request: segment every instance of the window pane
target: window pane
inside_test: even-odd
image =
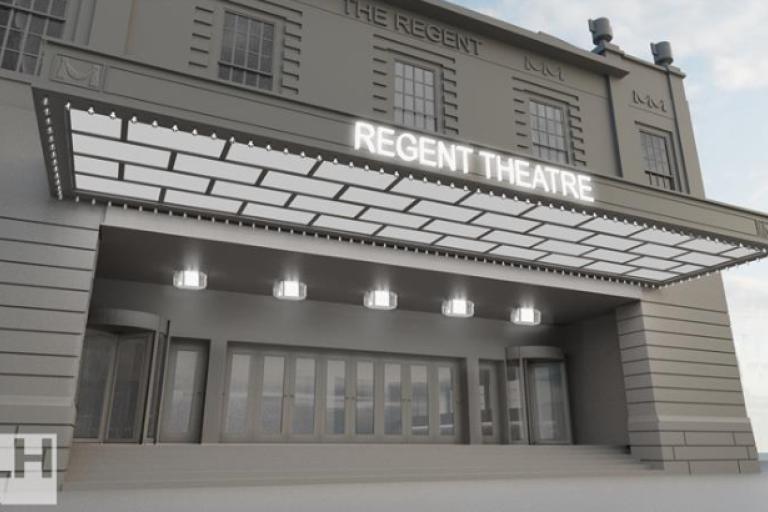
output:
[[[454,423],[455,421],[454,398],[453,369],[448,367],[438,367],[438,410],[440,425],[440,435],[454,435],[455,431]]]
[[[248,429],[248,398],[250,378],[251,362],[251,356],[248,354],[240,354],[234,353],[231,358],[230,379],[227,402],[227,414],[225,422],[225,433],[245,433]]]
[[[16,65],[19,60],[19,56],[18,52],[13,52],[7,49],[3,55],[3,61],[0,65],[3,69],[9,69],[16,72]]]
[[[47,35],[51,37],[61,37],[63,30],[63,21],[49,20],[48,25],[47,31]]]
[[[372,362],[357,362],[356,367],[356,432],[359,434],[372,434],[374,431],[374,366]]]
[[[306,358],[297,358],[295,365],[295,378],[294,405],[292,419],[292,432],[299,434],[310,434],[314,432],[315,399],[315,360]]]
[[[51,9],[51,15],[61,17],[65,16],[66,6],[66,0],[54,0]]]
[[[33,34],[39,34],[37,35],[43,34],[46,20],[46,18],[39,16],[33,16],[29,25],[29,32]]]
[[[427,367],[422,365],[411,365],[411,430],[414,435],[429,435],[429,394],[427,374]]]
[[[33,10],[44,13],[47,13],[50,6],[50,0],[35,0],[33,6]]]
[[[36,56],[39,52],[42,40],[41,37],[34,35],[29,34],[27,38],[25,45],[24,52],[33,56]]]
[[[234,32],[231,30],[225,30],[223,35],[222,44],[221,60],[222,60],[228,63],[232,62],[233,53],[234,49]]]
[[[402,430],[402,404],[401,381],[401,365],[397,364],[384,364],[384,430],[385,434],[401,434]]]
[[[326,387],[326,425],[325,429],[327,434],[344,434],[345,430],[346,367],[345,361],[340,361],[330,360],[327,364]]]
[[[282,428],[282,421],[284,374],[284,358],[277,356],[265,356],[264,361],[263,382],[261,412],[261,420],[262,432],[268,434],[277,434],[281,432]]]
[[[21,43],[23,36],[22,32],[15,30],[11,30],[8,36],[8,39],[6,44],[6,48],[12,50],[20,50],[21,46]]]

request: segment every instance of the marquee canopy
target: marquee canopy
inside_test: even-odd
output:
[[[767,246],[751,240],[721,237],[709,232],[600,211],[596,205],[550,201],[490,184],[480,187],[460,175],[431,175],[398,165],[375,169],[323,151],[312,154],[281,145],[257,144],[238,134],[183,128],[189,123],[158,122],[145,113],[94,107],[81,100],[50,102],[46,96],[40,103],[41,134],[48,159],[52,190],[60,199],[90,200],[174,214],[221,219],[262,227],[288,230],[301,234],[320,235],[420,251],[429,251],[508,265],[651,286],[667,285],[765,256]]]

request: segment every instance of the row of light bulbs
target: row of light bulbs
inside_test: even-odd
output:
[[[363,304],[366,308],[374,310],[393,310],[397,308],[398,298],[397,293],[385,288],[378,288],[367,291],[363,298]],[[275,283],[273,289],[273,296],[281,300],[300,301],[307,298],[307,285],[299,280],[282,280]],[[207,286],[207,276],[204,272],[197,270],[179,270],[174,273],[173,284],[176,288],[184,290],[204,290]],[[475,303],[465,298],[457,297],[443,300],[441,310],[442,314],[447,317],[458,318],[469,318],[474,316]],[[541,324],[541,311],[529,306],[513,308],[509,320],[518,325],[532,326]]]

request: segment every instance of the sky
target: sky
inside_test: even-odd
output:
[[[691,110],[707,198],[768,213],[768,94],[768,3],[764,0],[641,0],[452,0],[456,3],[531,30],[545,32],[585,49],[593,48],[586,20],[603,16],[610,18],[614,34],[613,42],[629,54],[652,61],[649,42],[667,40],[672,44],[675,62],[686,74],[685,87]],[[751,418],[759,452],[768,452],[768,335],[763,316],[768,316],[768,259],[723,272],[732,326],[748,411]]]

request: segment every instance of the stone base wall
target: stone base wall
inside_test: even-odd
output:
[[[755,442],[747,415],[730,325],[719,277],[687,285],[679,285],[679,290],[649,293],[645,300],[621,307],[616,312],[628,410],[628,429],[633,456],[657,468],[682,473],[746,473],[759,471]]]

